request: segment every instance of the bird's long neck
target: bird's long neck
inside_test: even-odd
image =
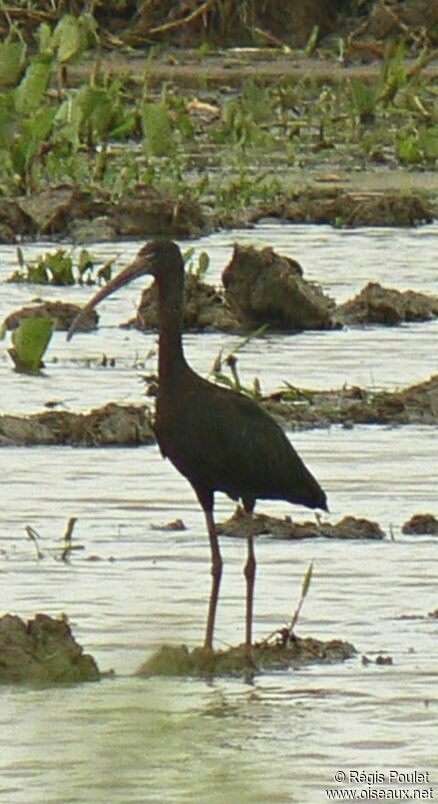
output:
[[[160,389],[165,389],[180,373],[187,366],[183,352],[182,333],[184,278],[183,270],[173,273],[173,272],[157,278],[159,302],[159,357],[158,364]]]

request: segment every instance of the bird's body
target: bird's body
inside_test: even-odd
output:
[[[256,499],[279,499],[313,508],[327,509],[326,495],[294,449],[277,423],[253,400],[239,393],[210,383],[195,373],[186,362],[183,350],[181,333],[183,306],[184,267],[180,250],[173,242],[154,241],[141,249],[135,261],[95,295],[81,313],[88,311],[116,289],[146,273],[152,274],[157,282],[159,294],[159,386],[154,427],[160,450],[189,481],[195,491],[205,513],[212,554],[212,587],[205,642],[207,648],[211,649],[222,568],[222,562],[213,515],[215,491],[223,492],[235,500],[241,499],[246,511],[251,515]],[[248,557],[245,567],[247,585],[246,644],[251,644],[255,560],[252,536],[248,536]],[[75,321],[70,332],[70,337],[76,326]]]
[[[202,488],[206,493],[223,492],[234,500],[281,499],[313,508],[325,506],[325,498],[320,488],[288,440],[280,426],[257,403],[240,393],[214,385],[200,377],[186,365],[175,383],[175,392],[158,393],[154,431],[161,451],[191,483],[195,489]]]

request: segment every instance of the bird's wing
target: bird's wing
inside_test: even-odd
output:
[[[190,398],[181,398],[177,413],[173,412],[174,430],[161,448],[182,472],[195,484],[199,481],[207,487],[225,491],[232,496],[270,496],[287,497],[291,482],[305,470],[304,465],[278,424],[254,401],[240,394],[206,383],[190,389]]]

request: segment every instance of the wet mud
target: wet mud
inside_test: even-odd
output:
[[[274,331],[297,332],[307,330],[327,330],[350,326],[382,325],[393,326],[411,322],[428,321],[438,318],[438,297],[409,290],[402,292],[393,288],[386,288],[375,282],[370,282],[353,298],[339,305],[314,282],[306,280],[302,266],[291,257],[278,254],[270,247],[259,249],[236,245],[230,261],[222,273],[223,287],[216,288],[203,281],[195,274],[187,274],[185,284],[185,306],[183,324],[184,330],[197,331],[210,330],[251,332],[262,326]],[[143,292],[136,316],[120,325],[146,331],[158,328],[157,288],[153,285]]]
[[[113,402],[94,410],[87,414],[50,410],[22,417],[10,414],[0,415],[0,447],[14,445],[25,446],[50,445],[91,446],[110,446],[150,444],[154,441],[151,422],[151,412],[144,406],[120,406]]]
[[[346,192],[344,187],[336,187],[336,178],[332,187],[319,185],[314,189],[305,186],[296,194],[288,195],[281,193],[267,204],[249,201],[244,209],[220,213],[209,203],[202,204],[188,189],[180,196],[143,185],[133,186],[130,193],[115,199],[102,189],[96,188],[92,193],[73,184],[49,187],[33,194],[32,198],[17,197],[0,200],[0,243],[12,243],[48,238],[52,241],[71,240],[76,243],[103,242],[161,236],[187,238],[205,235],[221,228],[235,228],[252,225],[267,217],[295,223],[310,223],[340,225],[348,227],[379,226],[414,226],[431,222],[438,215],[438,207],[431,199],[423,198],[416,193],[394,193],[392,189],[363,192]]]
[[[264,400],[265,408],[287,427],[293,429],[302,429],[314,427],[327,427],[331,425],[341,425],[345,427],[352,427],[357,424],[404,425],[415,424],[432,425],[438,422],[438,375],[433,375],[430,379],[398,391],[376,391],[353,386],[334,390],[318,391],[290,388],[276,392]]]
[[[132,187],[131,192],[114,199],[110,193],[99,187],[88,190],[74,184],[62,184],[49,186],[28,196],[0,199],[0,242],[11,243],[48,237],[52,240],[70,239],[77,243],[96,241],[112,241],[154,236],[191,237],[210,232],[212,224],[205,216],[195,198],[188,191],[182,195],[166,193],[155,188],[137,184]]]
[[[364,191],[349,190],[344,186],[335,186],[343,183],[340,176],[329,174],[325,179],[326,185],[319,183],[317,187],[302,186],[299,192],[293,193],[288,197],[280,195],[275,201],[260,205],[248,212],[248,221],[254,223],[268,216],[293,223],[326,224],[350,228],[371,226],[394,227],[404,227],[415,226],[431,222],[437,216],[437,208],[432,200],[424,197],[415,192],[397,193],[390,188],[383,190],[372,189],[373,180],[371,175],[367,176],[371,188]],[[355,179],[348,178],[354,183]]]
[[[293,522],[289,515],[282,519],[262,514],[255,514],[250,518],[239,505],[234,514],[226,522],[218,524],[218,533],[229,536],[242,537],[264,535],[270,535],[277,539],[290,540],[296,540],[320,538],[345,539],[364,539],[381,540],[385,538],[386,534],[377,523],[364,518],[357,518],[353,516],[346,516],[335,525],[316,516],[314,521],[308,521],[303,523]]]
[[[164,645],[138,669],[137,675],[145,677],[154,676],[192,676],[197,677],[230,676],[254,676],[268,670],[282,670],[314,663],[330,664],[347,660],[357,654],[353,644],[340,640],[323,641],[310,637],[303,638],[289,634],[288,628],[275,633],[271,638],[253,645],[250,654],[245,646],[232,647],[226,650],[208,651],[202,648],[189,649],[184,645],[176,646]]]
[[[405,323],[432,320],[438,316],[438,297],[416,292],[410,290],[401,292],[396,289],[382,287],[379,283],[369,282],[357,296],[337,307],[334,318],[343,325],[355,325],[378,324],[388,326],[392,326]]]
[[[407,425],[411,424],[434,425],[438,424],[438,374],[426,381],[395,392],[370,390],[357,387],[344,387],[335,390],[317,391],[289,387],[259,400],[261,405],[282,424],[289,429],[309,429],[341,425],[349,427],[359,424]],[[154,443],[152,409],[147,405],[122,405],[110,403],[87,414],[52,410],[25,416],[0,414],[0,446],[61,445],[84,446],[99,446],[112,445],[135,446]],[[149,377],[151,393],[156,393],[156,378]]]
[[[16,615],[6,614],[0,617],[0,684],[18,684],[39,685],[69,684],[88,681],[97,681],[102,677],[93,657],[83,652],[83,648],[77,643],[65,618],[55,619],[45,614],[38,614],[32,619],[26,622]]]
[[[326,329],[332,327],[331,312],[334,306],[332,300],[325,295],[318,286],[305,280],[301,266],[293,259],[278,255],[270,248],[260,250],[236,245],[230,262],[222,274],[226,302],[235,313],[241,326],[247,329],[256,328],[266,324],[275,329],[295,330],[314,329]]]
[[[185,279],[185,304],[183,316],[183,328],[187,331],[202,331],[206,330],[235,331],[239,329],[239,322],[225,301],[223,292],[202,280],[195,274],[187,273]],[[143,291],[135,317],[121,324],[125,328],[136,328],[144,332],[158,329],[158,294],[155,283]]]
[[[4,320],[3,325],[5,329],[11,331],[17,328],[22,320],[26,318],[35,316],[52,319],[53,323],[53,329],[61,331],[68,331],[71,325],[81,310],[80,306],[72,303],[68,303],[60,301],[51,301],[37,300],[31,304],[9,314]],[[97,328],[99,317],[98,313],[94,309],[81,317],[78,326],[78,331],[85,332],[91,332]]]
[[[438,519],[433,514],[427,513],[422,514],[416,514],[402,526],[402,532],[407,535],[431,535],[438,536]]]

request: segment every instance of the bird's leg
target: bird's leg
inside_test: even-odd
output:
[[[245,640],[247,648],[251,648],[252,640],[253,604],[254,600],[254,587],[256,568],[256,564],[254,548],[254,540],[252,535],[248,535],[247,542],[248,546],[247,561],[245,565],[244,572],[247,586],[246,603],[246,638]]]
[[[246,580],[246,631],[245,640],[246,648],[250,650],[252,643],[252,630],[253,614],[254,592],[254,587],[256,571],[256,562],[254,548],[254,536],[248,531],[247,540],[247,560],[244,569],[244,573]],[[245,510],[248,516],[250,527],[254,504],[254,500],[243,500]]]
[[[212,510],[204,509],[207,525],[210,542],[211,552],[211,566],[212,582],[208,613],[206,633],[204,647],[209,650],[212,650],[214,629],[219,592],[222,573],[222,559],[217,536],[217,532]]]

